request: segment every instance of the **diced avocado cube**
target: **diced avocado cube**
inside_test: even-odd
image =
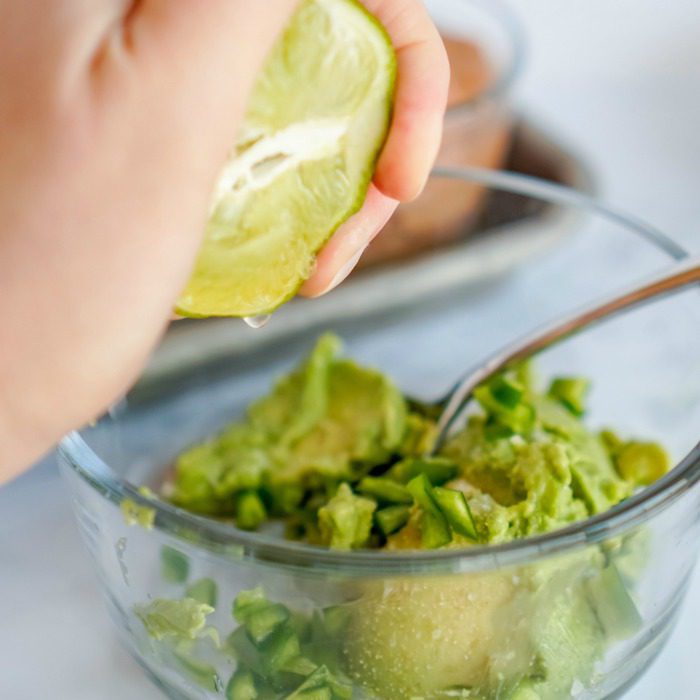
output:
[[[366,498],[355,495],[348,484],[342,483],[335,496],[324,506],[318,510],[318,522],[322,541],[334,548],[347,550],[362,547],[367,543],[371,531],[373,515],[376,508],[376,503]]]
[[[236,516],[236,525],[240,528],[246,530],[255,530],[266,520],[267,516],[265,507],[259,495],[254,491],[247,491],[240,494],[237,499]]]
[[[413,497],[407,490],[405,486],[389,478],[368,477],[363,478],[358,484],[357,489],[360,493],[374,498],[380,502],[399,504],[411,504],[413,501]]]
[[[407,484],[407,488],[423,511],[420,519],[421,543],[427,549],[434,549],[448,544],[452,538],[451,532],[447,521],[432,497],[432,486],[424,473],[413,479]]]
[[[397,531],[408,522],[410,515],[410,508],[406,506],[399,505],[387,507],[375,513],[375,521],[378,528],[385,537]]]
[[[475,525],[471,511],[464,495],[461,491],[442,487],[434,487],[432,491],[432,496],[453,530],[458,533],[473,540],[477,540],[477,534]]]
[[[289,619],[289,612],[287,608],[280,604],[269,604],[263,606],[247,615],[244,624],[252,640],[257,644],[261,644],[282,625]]]
[[[226,688],[225,694],[226,700],[257,700],[259,696],[254,677],[250,671],[245,669],[238,669],[232,676]]]
[[[215,608],[217,603],[217,584],[212,578],[202,578],[191,584],[186,590],[185,596]]]
[[[161,572],[163,579],[171,583],[183,583],[188,579],[190,565],[188,557],[178,550],[168,546],[163,546],[161,550]]]
[[[299,640],[294,630],[287,626],[283,626],[274,633],[265,643],[261,649],[263,663],[266,670],[266,675],[270,675],[282,670],[293,660],[300,655],[300,649]]]
[[[265,671],[260,650],[254,645],[243,626],[241,626],[232,632],[228,637],[226,641],[226,649],[230,651],[240,664],[248,668],[258,675],[263,676]]]
[[[637,486],[647,486],[663,476],[669,470],[670,460],[665,450],[657,443],[632,441],[626,444],[620,449],[615,458],[615,465],[620,476],[629,482]]]
[[[390,472],[390,476],[403,483],[407,483],[419,475],[424,474],[428,479],[432,485],[441,485],[453,478],[457,475],[458,469],[457,465],[450,459],[442,457],[416,457],[405,459],[393,466]]]
[[[560,403],[576,417],[580,417],[585,413],[586,407],[586,399],[591,387],[590,381],[584,378],[576,377],[561,377],[553,380],[548,391],[548,395]]]

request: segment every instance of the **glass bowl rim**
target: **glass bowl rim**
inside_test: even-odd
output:
[[[77,429],[65,436],[56,447],[62,462],[99,493],[117,506],[125,499],[155,510],[154,528],[176,536],[184,531],[198,534],[198,546],[284,566],[308,568],[352,575],[373,575],[451,571],[482,571],[530,562],[535,559],[573,550],[620,534],[651,519],[681,498],[700,480],[700,442],[664,477],[604,513],[545,534],[496,545],[423,551],[389,552],[368,550],[340,551],[287,540],[261,533],[243,531],[232,525],[191,513],[162,500],[143,495],[136,486],[120,478],[88,445]],[[486,169],[485,168],[436,168],[430,177],[444,177],[538,198],[552,203],[578,207],[600,215],[633,232],[671,259],[682,259],[688,255],[687,251],[651,225],[574,190],[530,176]]]
[[[517,79],[521,75],[527,56],[527,43],[522,26],[515,12],[505,3],[498,0],[461,0],[466,4],[476,8],[485,15],[489,15],[490,19],[502,29],[510,46],[511,54],[503,66],[499,68],[494,79],[489,81],[488,86],[469,99],[459,101],[446,109],[446,118],[448,119],[456,115],[466,114],[476,109],[483,103],[489,101],[498,101],[510,92]],[[446,33],[441,30],[441,34]]]

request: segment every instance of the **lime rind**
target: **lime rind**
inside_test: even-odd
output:
[[[390,126],[397,62],[389,37],[379,22],[357,0],[305,0],[273,51],[255,87],[235,158],[228,162],[217,186],[206,236],[191,279],[175,310],[184,317],[253,316],[270,313],[294,296],[313,271],[315,256],[342,223],[362,207]]]

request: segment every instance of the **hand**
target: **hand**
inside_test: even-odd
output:
[[[401,201],[409,201],[418,196],[427,180],[440,144],[450,73],[448,60],[442,41],[421,0],[362,0],[363,4],[380,20],[389,33],[396,51],[398,64],[396,94],[393,119],[387,141],[380,158],[374,180],[363,208],[337,231],[318,256],[316,273],[302,286],[301,293],[306,296],[315,297],[330,291],[348,276],[369,244],[385,224]]]
[[[204,228],[211,188],[238,128],[255,73],[298,0],[211,0],[195,6],[190,0],[62,0],[58,2],[0,0],[0,23],[4,30],[0,51],[0,307],[3,356],[0,365],[0,483],[34,460],[66,431],[101,413],[136,378],[166,324],[175,298],[187,280]],[[397,201],[415,196],[424,181],[438,143],[448,73],[437,35],[418,0],[368,0],[366,5],[384,21],[399,49],[399,80],[395,119],[366,205],[353,222],[343,226],[320,255],[317,272],[305,292],[315,294],[377,230]]]

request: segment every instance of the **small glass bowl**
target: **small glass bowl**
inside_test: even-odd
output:
[[[498,169],[505,164],[512,138],[515,117],[511,101],[513,88],[522,68],[524,57],[524,39],[515,16],[505,5],[496,0],[427,0],[426,5],[443,36],[452,68],[451,84],[444,123],[443,138],[436,162],[438,166],[453,167],[471,166]],[[360,269],[421,254],[448,244],[467,234],[479,215],[485,198],[485,190],[476,184],[468,190],[462,185],[457,191],[446,181],[432,181],[418,202],[403,207],[369,247],[360,263]]]
[[[260,339],[254,350],[232,343],[228,352],[209,353],[207,322],[183,336],[197,351],[182,352],[183,362],[159,366],[159,354],[127,398],[94,425],[66,437],[59,447],[62,470],[71,488],[76,515],[101,580],[111,615],[127,649],[169,697],[189,700],[237,697],[226,687],[237,666],[227,639],[237,626],[230,608],[240,591],[262,585],[267,598],[292,610],[296,620],[324,620],[330,608],[343,611],[344,628],[328,641],[345,649],[335,660],[354,679],[353,697],[380,700],[450,697],[521,700],[618,697],[644,672],[669,636],[680,608],[700,540],[700,366],[700,301],[695,288],[628,314],[571,339],[537,359],[542,376],[564,372],[589,376],[593,382],[589,420],[592,426],[613,426],[621,432],[663,442],[677,466],[660,481],[602,515],[546,535],[502,545],[418,552],[334,551],[239,530],[228,524],[199,517],[139,493],[137,485],[156,486],[180,450],[214,433],[240,415],[249,401],[265,392],[273,378],[293,365],[316,339],[303,329],[266,344],[263,331],[241,330]],[[556,245],[529,257],[516,271],[400,313],[340,324],[331,328],[346,339],[350,356],[389,372],[409,395],[429,398],[440,395],[462,371],[522,332],[668,264],[684,252],[664,237],[630,219],[609,213],[575,193],[491,172],[488,196],[519,198],[532,204],[532,210],[570,214],[536,219],[536,225],[560,227]],[[218,596],[208,622],[220,632],[220,648],[207,636],[183,650],[171,639],[150,638],[135,610],[155,599],[181,599],[193,582],[206,578],[215,582]],[[124,500],[152,510],[152,528],[126,524],[120,507]],[[434,177],[468,193],[475,177],[453,171]],[[504,250],[530,234],[520,226],[503,237]]]

